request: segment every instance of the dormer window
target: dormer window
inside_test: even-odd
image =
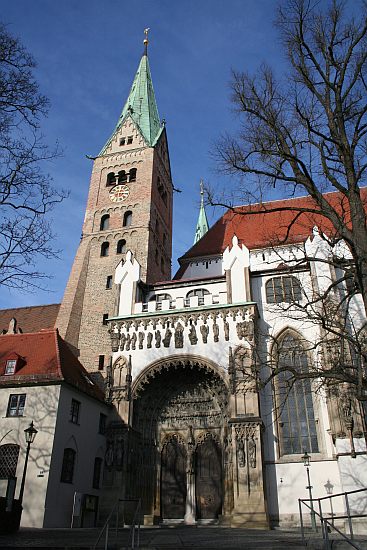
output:
[[[5,370],[5,375],[11,375],[15,373],[17,364],[17,360],[15,359],[9,359],[8,361],[7,359]]]

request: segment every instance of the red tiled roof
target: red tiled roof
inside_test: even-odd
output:
[[[329,220],[322,215],[309,212],[303,212],[299,215],[300,209],[317,209],[311,196],[262,203],[238,207],[234,211],[229,210],[215,223],[203,237],[180,258],[181,267],[173,278],[178,279],[185,271],[186,260],[220,254],[230,245],[234,234],[238,237],[240,244],[244,244],[249,250],[284,243],[292,243],[303,242],[310,236],[315,225],[328,236],[335,235],[336,231]],[[327,200],[336,210],[342,214],[346,223],[350,223],[350,214],[345,197],[338,192],[324,194]],[[362,198],[367,202],[367,187],[360,189]],[[286,208],[291,210],[281,210]]]
[[[56,382],[67,382],[81,391],[99,400],[104,401],[104,395],[102,391],[91,379],[87,372],[78,360],[72,353],[65,342],[59,335],[56,328],[35,333],[21,334],[6,334],[0,336],[0,386],[7,386],[37,384]],[[7,359],[12,357],[16,352],[25,362],[14,375],[4,375]]]
[[[8,330],[9,323],[12,318],[17,319],[17,328],[21,330],[24,333],[31,333],[38,332],[42,329],[46,329],[53,328],[55,325],[60,306],[60,304],[51,304],[49,305],[33,306],[9,309],[0,309],[0,333]]]

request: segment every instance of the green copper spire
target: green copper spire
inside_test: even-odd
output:
[[[163,127],[160,122],[153,86],[147,53],[148,40],[147,35],[149,29],[145,29],[144,52],[142,57],[126,102],[111,137],[105,145],[99,155],[104,154],[114,135],[129,116],[137,126],[145,140],[148,146],[154,146],[162,131]]]
[[[200,240],[208,230],[209,228],[206,214],[204,204],[204,199],[203,180],[200,180],[200,187],[201,201],[199,215],[195,233],[194,244]]]

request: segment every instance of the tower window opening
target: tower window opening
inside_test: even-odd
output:
[[[125,227],[129,227],[132,223],[132,213],[131,211],[127,211],[124,213],[123,222],[123,226]]]
[[[164,271],[164,259],[162,256],[161,261],[161,270],[163,274]]]
[[[99,355],[98,364],[98,369],[99,371],[104,370],[104,366],[105,356],[103,355]]]
[[[136,181],[137,169],[135,168],[131,168],[129,172],[129,182],[134,182]]]
[[[111,289],[112,287],[112,275],[108,275],[106,281],[106,289]]]
[[[127,175],[125,171],[123,170],[118,172],[118,183],[126,183],[127,181]]]
[[[124,239],[120,239],[117,244],[116,254],[122,254],[126,252],[126,241]]]
[[[124,146],[126,142],[126,138],[124,137],[123,136],[120,140],[119,144],[120,146]]]
[[[129,145],[133,143],[133,136],[128,136],[127,140],[127,144]]]
[[[102,257],[107,257],[109,254],[109,242],[103,242],[101,246],[101,250],[100,255]]]
[[[159,256],[158,249],[156,249],[155,254],[155,262],[158,266],[159,260]]]
[[[108,319],[109,315],[110,314],[107,313],[103,314],[102,324],[106,326],[108,323]]]
[[[111,172],[107,174],[107,178],[106,185],[108,186],[112,186],[116,184],[116,176],[114,172]]]
[[[109,224],[110,216],[107,214],[106,214],[101,217],[100,225],[100,229],[101,231],[106,230],[109,228]]]
[[[163,233],[163,246],[165,247],[167,243],[167,237],[166,233]]]

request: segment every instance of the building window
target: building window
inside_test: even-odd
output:
[[[99,489],[100,487],[100,482],[102,466],[102,458],[96,457],[94,462],[93,481],[93,488],[95,489]]]
[[[107,178],[106,183],[107,186],[114,186],[116,183],[116,177],[114,172],[111,172],[107,174]]]
[[[6,360],[5,375],[11,375],[15,373],[16,369],[17,360],[16,359]]]
[[[64,450],[62,468],[60,481],[66,483],[72,483],[73,481],[74,469],[75,465],[76,451],[71,448],[65,448]]]
[[[120,239],[117,244],[116,253],[118,254],[122,254],[126,252],[126,240],[122,239]]]
[[[102,324],[104,325],[108,325],[108,319],[109,315],[110,314],[106,313],[102,315],[104,316],[103,317]]]
[[[104,370],[104,364],[105,356],[103,355],[99,355],[98,365],[98,369],[99,371]]]
[[[25,405],[26,398],[26,394],[11,394],[9,397],[8,407],[7,412],[7,416],[10,417],[19,416],[23,416]]]
[[[0,446],[0,479],[7,479],[16,477],[16,472],[19,454],[20,447],[15,444],[6,444]]]
[[[267,303],[288,303],[297,302],[302,299],[302,291],[301,286],[299,281],[296,277],[290,276],[286,276],[282,277],[275,277],[271,279],[266,282],[266,297]]]
[[[109,254],[109,243],[107,242],[103,242],[101,246],[101,250],[100,255],[102,257],[107,257]]]
[[[135,168],[131,168],[129,172],[129,182],[135,182],[136,180],[137,173],[137,169]]]
[[[98,432],[103,435],[104,434],[106,433],[106,427],[107,417],[105,414],[101,413],[100,412],[99,419],[99,428]]]
[[[100,225],[100,229],[101,231],[109,229],[109,222],[110,216],[107,214],[106,214],[101,217]]]
[[[106,283],[106,289],[111,289],[112,287],[112,282],[113,278],[112,275],[108,275],[110,276],[107,276]]]
[[[310,379],[296,380],[290,369],[305,373],[308,371],[308,357],[300,339],[292,334],[288,333],[276,343],[276,357],[277,367],[283,369],[278,375],[275,382],[276,412],[278,427],[280,455],[300,454],[306,450],[312,453],[319,452],[317,433],[313,402],[311,383]]]
[[[133,136],[128,136],[127,140],[127,144],[129,145],[133,143]]]
[[[198,296],[198,304],[200,305],[204,305],[204,296],[210,294],[208,290],[204,289],[196,289],[187,293],[186,298],[186,300],[189,300],[191,297]]]
[[[132,223],[132,213],[131,211],[127,211],[124,213],[123,220],[123,226],[125,227],[129,227]]]
[[[118,182],[119,184],[128,182],[127,181],[127,175],[125,171],[126,170],[121,170],[123,171],[119,171],[118,176]]]
[[[74,399],[72,399],[70,411],[70,422],[74,423],[75,424],[79,424],[80,408],[80,402]]]
[[[119,146],[120,144],[120,146],[124,146],[126,142],[126,138],[124,137],[122,138],[120,138]]]

